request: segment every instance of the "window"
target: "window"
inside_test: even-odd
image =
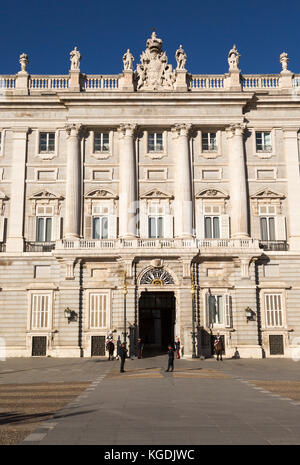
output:
[[[217,216],[205,216],[204,219],[205,238],[220,238],[220,230],[219,217]]]
[[[280,294],[265,294],[265,306],[266,322],[266,326],[271,327],[279,327],[283,326],[282,303],[282,295]]]
[[[93,239],[107,239],[108,237],[108,216],[100,216],[98,217],[94,216],[93,219]]]
[[[40,133],[39,146],[39,153],[54,153],[55,149],[55,133],[42,132]]]
[[[159,152],[163,151],[163,134],[161,133],[149,133],[148,136],[148,152]]]
[[[217,134],[215,133],[202,133],[202,151],[205,152],[216,152],[217,150]]]
[[[273,217],[261,217],[260,219],[261,239],[263,241],[274,241],[275,239],[275,218]]]
[[[49,324],[50,302],[51,294],[32,294],[31,299],[31,329],[39,329],[48,328]]]
[[[149,238],[160,238],[164,237],[164,207],[159,204],[152,203],[149,207],[148,212],[148,230]]]
[[[214,326],[216,325],[230,327],[231,325],[231,311],[230,298],[229,294],[217,294],[207,293],[206,297],[207,319],[208,327]]]
[[[109,134],[107,133],[94,133],[94,153],[99,152],[108,152],[109,150]]]
[[[271,140],[271,133],[269,132],[256,132],[256,151],[259,152],[270,152],[272,151]]]
[[[38,205],[36,211],[37,218],[36,219],[36,242],[50,242],[52,238],[52,222],[53,210],[53,206],[48,206]]]
[[[89,316],[91,317],[89,318],[90,324],[90,328],[101,328],[106,327],[107,315],[108,295],[103,293],[90,293]]]

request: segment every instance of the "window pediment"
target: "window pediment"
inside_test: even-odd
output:
[[[41,200],[45,199],[50,200],[61,200],[65,197],[61,196],[59,196],[50,192],[46,190],[44,190],[38,192],[32,196],[31,195],[30,200]]]
[[[148,191],[140,196],[141,199],[173,199],[174,197],[173,195],[165,192],[157,188],[155,188]]]
[[[220,189],[216,189],[215,187],[210,187],[212,188],[206,188],[198,193],[199,194],[196,194],[195,198],[199,198],[218,199],[228,199],[229,197],[229,195],[227,193]]]
[[[285,197],[285,195],[281,193],[279,193],[273,190],[268,187],[263,187],[265,188],[261,189],[255,193],[250,196],[251,199],[284,199]]]
[[[111,191],[110,191],[106,189],[94,189],[84,196],[89,199],[118,199],[118,196]]]

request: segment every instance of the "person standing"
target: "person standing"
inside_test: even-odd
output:
[[[169,372],[171,368],[172,373],[174,370],[174,350],[170,344],[168,347],[168,366],[167,370],[164,371]]]
[[[138,359],[141,359],[142,357],[143,348],[143,344],[141,338],[138,338],[137,343],[137,347]]]
[[[180,359],[180,340],[178,336],[176,339],[175,345],[176,355],[177,359]]]
[[[127,356],[127,352],[128,352],[126,348],[124,343],[122,343],[120,349],[120,358],[121,362],[120,369],[120,373],[121,373],[125,372],[124,368],[125,362]]]

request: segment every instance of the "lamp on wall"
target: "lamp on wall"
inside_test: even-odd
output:
[[[245,308],[245,315],[247,320],[247,324],[250,321],[255,321],[255,313],[249,306]]]
[[[72,321],[77,321],[77,313],[69,308],[70,307],[66,307],[64,311],[64,317],[68,319],[68,323],[70,323]]]

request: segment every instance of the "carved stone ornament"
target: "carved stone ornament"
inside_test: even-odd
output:
[[[157,188],[155,188],[145,193],[140,196],[141,199],[170,199],[174,198],[174,196],[170,194],[163,192]]]
[[[69,123],[65,125],[65,127],[68,137],[76,137],[78,138],[83,134],[84,130],[83,126],[81,124]]]
[[[143,285],[147,284],[148,285],[166,285],[175,284],[174,281],[173,277],[171,276],[169,272],[160,267],[154,267],[149,270],[145,272],[141,279],[140,284]]]
[[[218,189],[211,188],[207,188],[203,190],[196,195],[196,198],[203,198],[222,199],[228,199],[229,197],[230,196],[226,193]]]
[[[261,189],[257,192],[256,193],[251,195],[250,198],[253,199],[269,198],[270,199],[284,199],[285,197],[285,195],[281,193],[276,192],[272,190],[268,187],[264,187],[266,188]]]
[[[105,189],[95,189],[97,190],[93,190],[86,195],[86,198],[103,199],[116,199],[119,197],[112,192]]]
[[[133,64],[134,58],[130,51],[130,49],[127,49],[127,51],[123,56],[123,60],[124,70],[133,70]]]
[[[20,56],[19,63],[20,61],[21,67],[21,72],[27,72],[27,66],[29,61],[28,59],[28,55],[24,53],[23,52]]]
[[[280,62],[282,66],[282,71],[287,71],[288,67],[289,58],[287,53],[285,52],[284,52],[280,54]]]
[[[157,37],[155,31],[153,31],[151,38],[148,39],[146,45],[146,49],[140,56],[141,63],[137,65],[135,73],[136,84],[137,90],[148,90],[152,91],[167,90],[174,90],[175,75],[175,71],[172,70],[172,65],[168,64],[168,59],[165,52],[162,51],[162,40]]]

